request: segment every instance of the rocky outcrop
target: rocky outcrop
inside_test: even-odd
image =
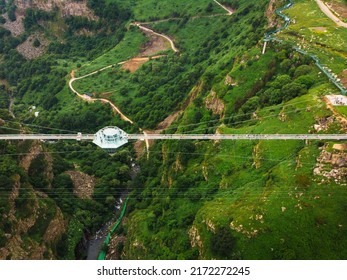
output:
[[[80,16],[85,17],[91,20],[96,20],[99,18],[88,8],[86,0],[79,1],[67,0],[44,0],[46,1],[38,0],[14,0],[14,4],[16,5],[16,20],[11,22],[6,14],[3,15],[6,21],[3,26],[11,32],[13,36],[17,36],[21,35],[25,31],[23,23],[23,17],[24,19],[26,9],[30,8],[34,8],[46,11],[52,11],[53,9],[57,9],[61,17],[76,16]]]
[[[116,235],[112,237],[110,242],[108,252],[106,256],[106,260],[120,260],[122,256],[123,251],[123,247],[126,241],[126,237],[123,235]]]
[[[266,16],[268,19],[268,28],[274,27],[276,24],[276,16],[274,12],[276,8],[276,0],[270,0],[268,7],[266,11]]]
[[[73,182],[74,187],[74,191],[73,191],[76,196],[82,199],[91,199],[93,194],[96,181],[95,177],[89,175],[79,171],[68,171],[65,173],[69,175]]]
[[[197,247],[199,251],[199,255],[202,256],[203,247],[203,243],[200,235],[198,230],[196,226],[192,226],[189,231],[189,235],[192,247]]]
[[[230,86],[237,86],[237,84],[232,78],[230,75],[227,75],[225,79],[224,84]]]
[[[218,98],[217,94],[215,91],[211,90],[210,94],[207,97],[205,101],[206,108],[210,110],[216,115],[221,115],[224,113],[225,107],[225,106],[222,100]]]
[[[334,116],[331,116],[327,118],[320,118],[316,120],[317,122],[317,124],[314,124],[314,129],[318,132],[323,131],[327,131],[332,124],[333,124],[335,119]]]
[[[336,150],[331,152],[327,151],[327,145],[321,148],[322,151],[317,159],[317,163],[313,171],[314,175],[320,178],[320,183],[333,182],[337,184],[343,185],[347,185],[347,153],[345,152]]]

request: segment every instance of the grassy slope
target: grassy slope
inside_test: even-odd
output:
[[[139,53],[140,47],[145,41],[145,36],[140,32],[136,29],[131,29],[126,32],[125,36],[122,41],[113,48],[95,59],[84,64],[81,67],[76,73],[76,76],[81,76],[92,72],[112,64],[116,64],[120,62],[131,58],[135,56]]]
[[[337,74],[346,68],[346,63],[347,53],[345,47],[347,43],[347,29],[342,27],[337,27],[335,23],[324,14],[319,8],[315,1],[303,0],[297,0],[292,8],[284,12],[296,21],[290,25],[280,36],[292,42],[295,42],[301,46],[304,46],[304,49],[311,53],[315,54],[320,60]]]
[[[209,221],[218,226],[233,221],[235,226],[242,226],[242,233],[235,233],[238,238],[237,251],[243,258],[250,259],[276,258],[311,259],[324,257],[335,258],[346,256],[346,250],[336,246],[335,239],[341,239],[346,231],[339,229],[339,224],[343,224],[347,221],[344,215],[343,201],[347,194],[344,189],[333,184],[320,186],[312,179],[309,186],[301,187],[296,180],[298,175],[312,177],[312,171],[315,164],[315,158],[318,154],[317,143],[311,143],[307,146],[302,141],[257,141],[252,143],[244,141],[235,143],[223,142],[219,150],[221,154],[211,158],[206,163],[212,171],[212,179],[227,189],[220,190],[215,199],[207,203],[199,210],[194,223],[199,230],[202,236],[211,236],[210,232],[203,221]],[[324,113],[329,116],[329,112],[324,109],[324,105],[314,99],[315,93],[295,99],[289,103],[304,102],[299,105],[286,105],[299,112],[287,114],[289,118],[284,123],[276,117],[270,118],[257,125],[236,130],[224,130],[229,133],[250,132],[259,133],[270,132],[287,133],[306,132],[314,122],[313,117]],[[320,243],[321,237],[328,234],[332,237],[317,250],[314,244]],[[315,106],[321,104],[310,112],[302,110],[306,106]],[[228,170],[230,166],[230,159],[235,173],[228,177]],[[302,167],[296,168],[296,162],[300,154]],[[253,163],[257,157],[261,166],[256,169]],[[209,258],[214,257],[207,251],[203,256]],[[257,230],[257,237],[247,237]],[[256,220],[256,215],[262,215],[264,219]],[[321,217],[324,221],[322,225],[317,223]],[[257,156],[253,151],[258,144]],[[282,213],[282,206],[287,209]],[[329,192],[336,194],[330,197]],[[264,115],[268,116],[267,110]],[[329,203],[334,206],[330,208]]]
[[[337,110],[335,111],[339,111],[338,112],[345,115],[346,118],[347,116],[347,106],[338,106],[334,108]]]

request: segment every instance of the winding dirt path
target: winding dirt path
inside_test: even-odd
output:
[[[327,5],[320,0],[316,0],[316,2],[323,13],[332,20],[339,26],[346,28],[347,28],[347,23],[346,23],[341,20],[331,11]]]
[[[89,102],[100,101],[103,103],[108,103],[112,108],[115,111],[120,115],[122,119],[132,124],[134,123],[131,119],[124,115],[116,105],[109,100],[104,98],[95,98],[88,96],[89,95],[79,93],[78,91],[73,88],[73,83],[77,80],[78,80],[94,75],[98,73],[114,66],[114,64],[112,64],[101,69],[85,75],[77,78],[74,77],[74,71],[71,72],[71,78],[69,82],[69,87],[77,96],[85,101]],[[125,62],[120,62],[122,63],[117,63],[120,64]]]
[[[223,5],[219,2],[216,0],[212,0],[223,9],[226,10],[228,15],[232,15],[234,11],[231,9]]]

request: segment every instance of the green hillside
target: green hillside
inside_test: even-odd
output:
[[[269,41],[263,54],[264,34],[284,25],[283,19],[274,16],[276,9],[289,1],[247,0],[151,1],[89,0],[75,2],[84,3],[84,17],[73,13],[63,16],[61,7],[51,10],[34,6],[22,11],[11,1],[0,1],[0,133],[94,133],[104,126],[117,125],[128,133],[151,132],[194,134],[275,134],[346,133],[346,106],[328,108],[324,95],[341,93],[319,69],[312,58],[295,50],[296,46],[315,56],[335,73],[342,82],[346,74],[346,28],[338,27],[321,12],[314,1],[300,0],[283,12],[290,17],[289,27],[272,36],[282,41]],[[113,259],[345,259],[347,255],[346,179],[347,171],[346,143],[342,141],[268,140],[206,141],[182,140],[152,141],[148,152],[143,143],[129,144],[111,156],[91,143],[55,142],[0,141],[0,212],[3,218],[0,223],[0,259],[83,259],[87,257],[88,240],[92,240],[102,226],[117,219],[120,198],[128,197],[126,214],[111,239],[106,258]],[[113,103],[130,121],[122,120],[104,100]],[[14,29],[20,14],[24,15],[21,33]]]

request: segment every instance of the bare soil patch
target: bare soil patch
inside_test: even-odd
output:
[[[158,56],[146,57],[136,57],[122,63],[122,68],[131,72],[135,72],[138,68],[146,62],[152,59],[156,59],[161,57],[165,55],[156,55]]]
[[[110,242],[109,245],[108,254],[107,252],[106,260],[119,260],[121,257],[121,253],[123,252],[119,252],[119,245],[120,243],[124,244],[126,241],[126,237],[123,235],[116,235],[112,237]]]
[[[104,92],[106,93],[101,93],[100,96],[104,98],[111,98],[112,96],[112,92]],[[94,96],[95,96],[94,92],[93,95]]]
[[[333,146],[333,150],[334,149],[342,151],[346,151],[347,149],[347,144],[334,144]]]
[[[135,72],[139,67],[149,60],[149,58],[147,57],[135,57],[137,58],[133,58],[125,62],[122,66],[123,69],[128,70],[131,72]]]
[[[134,142],[134,144],[133,144],[136,155],[136,158],[139,159],[140,159],[140,157],[146,152],[146,148],[145,143],[144,141],[137,140],[139,141]]]
[[[171,125],[177,118],[182,112],[182,110],[175,112],[167,117],[161,122],[158,125],[155,131],[155,133],[160,133]]]
[[[141,48],[140,57],[151,56],[161,51],[166,51],[164,50],[170,49],[170,43],[162,37],[156,35],[144,30],[142,30],[149,39],[149,41],[144,44]]]
[[[26,171],[28,171],[30,166],[32,162],[37,156],[43,152],[42,146],[37,143],[39,142],[35,142],[32,146],[29,151],[20,161],[20,166]]]
[[[59,207],[58,209],[57,207],[57,211],[55,216],[51,221],[48,226],[44,235],[43,238],[45,241],[46,242],[56,242],[59,237],[66,231],[66,222],[65,222],[63,214]]]
[[[193,88],[189,96],[184,103],[183,103],[181,108],[167,117],[161,122],[157,125],[156,129],[152,131],[146,130],[145,133],[150,134],[159,134],[170,126],[184,111],[194,100],[201,91],[203,86],[203,82],[201,82]],[[145,145],[143,144],[147,144],[143,141],[138,141],[134,143],[134,148],[136,152],[137,158],[140,158],[145,151]],[[149,140],[148,142],[148,146],[151,146],[154,142],[154,140]]]
[[[339,78],[341,79],[341,84],[346,87],[347,87],[347,69],[344,69],[340,75],[339,74]]]
[[[321,33],[319,32],[326,32],[327,30],[327,28],[325,27],[310,27],[309,29],[313,31]]]
[[[49,41],[45,38],[43,34],[37,33],[36,33],[29,36],[26,41],[21,44],[16,48],[18,52],[22,54],[25,58],[29,59],[33,59],[38,57],[44,54],[48,45],[49,45]],[[34,42],[36,39],[40,41],[40,46],[36,47],[34,46]]]
[[[344,4],[336,1],[330,1],[332,2],[328,4],[329,8],[333,10],[339,17],[343,19],[347,19],[347,5]]]

